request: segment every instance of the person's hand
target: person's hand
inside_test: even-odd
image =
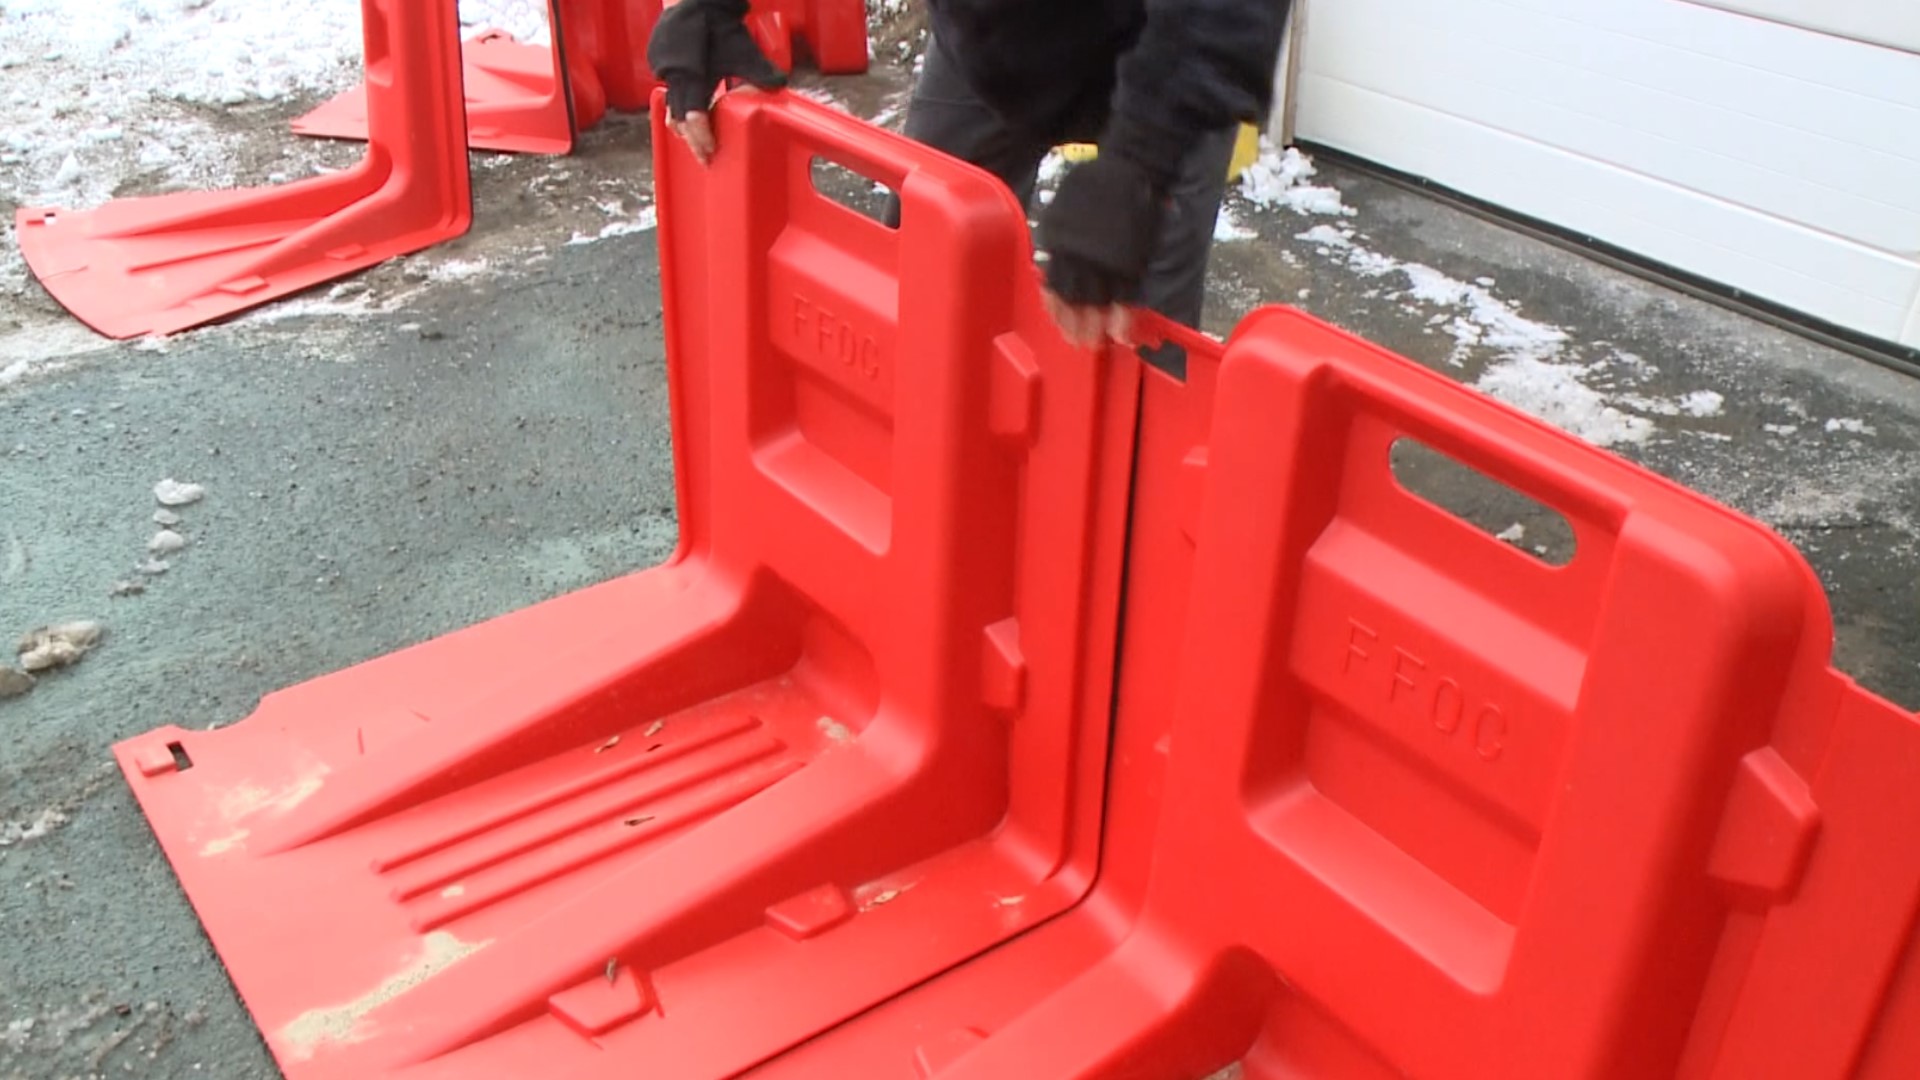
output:
[[[1104,340],[1126,342],[1131,321],[1127,306],[1139,299],[1142,283],[1152,258],[1164,210],[1164,200],[1150,175],[1123,155],[1105,153],[1070,170],[1040,220],[1040,242],[1046,253],[1046,305],[1067,338],[1088,347]]]
[[[651,33],[646,58],[655,75],[666,84],[669,125],[704,165],[717,149],[708,111],[721,81],[738,77],[763,90],[785,87],[788,77],[763,54],[744,24],[750,0],[680,0],[665,9]]]

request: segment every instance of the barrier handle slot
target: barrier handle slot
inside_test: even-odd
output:
[[[916,155],[924,156],[926,150],[900,135],[874,127],[849,115],[826,109],[769,109],[757,113],[762,120],[788,127],[798,148],[826,158],[855,173],[900,192],[913,167],[911,163]]]
[[[1353,449],[1380,450],[1355,463],[1380,472],[1386,485],[1403,499],[1428,503],[1395,478],[1387,450],[1398,437],[1411,438],[1562,515],[1575,532],[1576,552],[1564,568],[1538,564],[1543,573],[1564,570],[1609,552],[1635,500],[1630,491],[1637,477],[1626,463],[1610,460],[1599,462],[1584,447],[1566,445],[1565,436],[1528,417],[1516,416],[1490,399],[1459,397],[1444,376],[1420,370],[1417,378],[1388,379],[1382,372],[1371,370],[1337,375],[1338,396],[1346,402],[1346,438]],[[1487,544],[1502,544],[1489,535]]]

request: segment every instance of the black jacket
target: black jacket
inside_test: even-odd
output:
[[[1168,180],[1186,151],[1200,135],[1242,121],[1259,121],[1270,107],[1277,56],[1289,0],[929,0],[936,35],[964,70],[971,87],[1012,126],[1051,140],[1098,141],[1104,150],[1121,152]]]

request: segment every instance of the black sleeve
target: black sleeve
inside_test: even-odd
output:
[[[1259,122],[1270,109],[1278,54],[1290,0],[1147,0],[1147,20],[1137,44],[1121,58],[1110,119],[1100,147],[1132,159],[1164,186],[1171,184],[1186,153],[1202,135],[1242,121]]]

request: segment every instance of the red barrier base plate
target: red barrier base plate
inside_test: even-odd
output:
[[[573,124],[551,46],[524,43],[501,31],[490,31],[464,42],[462,51],[469,148],[502,152],[564,155],[571,152],[574,142]],[[366,86],[362,82],[292,121],[292,131],[303,136],[365,141],[368,133]]]

